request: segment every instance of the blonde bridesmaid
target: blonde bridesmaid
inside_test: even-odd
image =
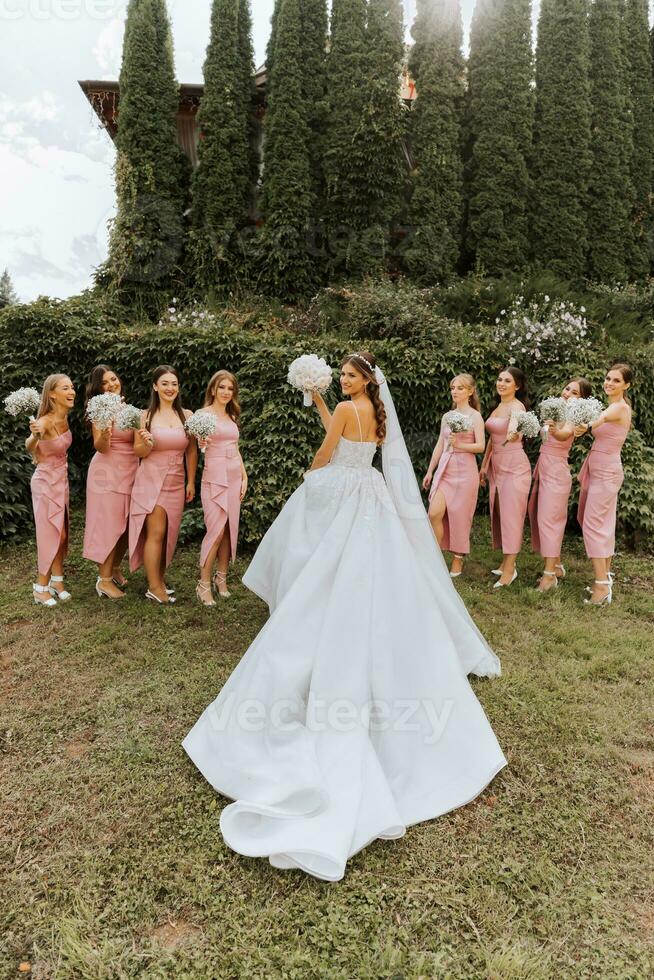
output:
[[[450,575],[454,578],[461,574],[465,558],[470,552],[470,532],[477,502],[479,483],[479,476],[475,455],[485,451],[484,422],[479,410],[480,406],[474,378],[469,374],[459,374],[450,382],[450,391],[454,408],[471,419],[471,431],[453,434],[445,423],[441,423],[440,435],[423,481],[424,490],[429,490],[429,518],[440,547],[453,553]]]
[[[590,426],[595,440],[578,476],[581,491],[578,509],[578,520],[582,528],[586,552],[593,565],[594,579],[590,598],[584,601],[597,606],[611,603],[614,577],[611,568],[615,547],[615,536],[618,494],[624,479],[621,457],[621,450],[631,427],[632,411],[626,395],[632,381],[632,369],[626,363],[613,364],[606,375],[603,386],[609,402],[607,409]]]
[[[215,434],[206,440],[201,492],[206,531],[201,547],[200,562],[201,573],[196,592],[198,598],[204,605],[214,605],[211,582],[213,567],[217,560],[217,569],[214,582],[219,595],[228,598],[230,594],[227,588],[227,571],[230,559],[234,560],[236,556],[241,503],[247,490],[247,475],[238,447],[240,409],[238,384],[235,376],[226,370],[215,372],[208,385],[202,411],[212,413],[216,418],[217,428]]]
[[[144,565],[148,583],[146,598],[162,604],[174,603],[174,589],[169,589],[165,581],[165,573],[174,555],[185,502],[191,502],[195,495],[195,480],[197,465],[197,442],[186,433],[185,424],[192,413],[182,407],[178,374],[172,366],[163,365],[154,370],[150,403],[148,409],[142,413],[142,427],[135,432],[134,451],[141,460],[132,489],[129,524],[129,550],[131,571]]]
[[[544,592],[558,585],[559,579],[566,575],[561,559],[562,544],[567,522],[569,500],[572,484],[568,456],[575,437],[585,430],[580,429],[576,432],[570,423],[555,423],[550,419],[544,423],[548,428],[548,435],[541,446],[538,461],[534,470],[532,490],[528,508],[531,530],[532,550],[543,557],[545,566],[537,587],[539,591]],[[586,398],[591,395],[591,384],[584,378],[574,378],[566,385],[561,394],[562,399]]]
[[[69,495],[67,454],[73,440],[68,421],[68,415],[75,402],[75,390],[70,378],[64,374],[52,374],[46,380],[42,390],[41,401],[36,420],[30,423],[31,434],[24,444],[37,465],[31,481],[32,498],[36,532],[38,563],[38,576],[33,588],[34,602],[50,607],[70,599],[71,595],[64,587],[64,559],[68,551],[69,529]]]
[[[480,481],[482,485],[489,483],[490,509],[493,547],[503,551],[503,559],[499,567],[492,571],[499,578],[493,587],[497,589],[512,584],[517,577],[516,559],[522,547],[523,534],[531,481],[531,466],[522,445],[522,437],[516,430],[511,418],[527,410],[529,406],[526,378],[521,369],[511,366],[500,372],[496,383],[497,403],[486,423],[486,429],[491,437],[480,469]]]
[[[128,547],[128,529],[131,494],[139,462],[134,452],[134,430],[123,431],[114,426],[100,430],[92,423],[91,428],[95,452],[88,470],[86,493],[86,518],[83,551],[83,557],[99,565],[96,589],[98,596],[116,600],[124,598],[125,593],[119,588],[127,583],[119,567]],[[86,391],[86,404],[94,396],[105,393],[122,395],[122,384],[115,372],[107,365],[98,365],[90,373]]]

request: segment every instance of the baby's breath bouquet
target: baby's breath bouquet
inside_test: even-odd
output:
[[[540,433],[540,423],[538,417],[530,411],[512,413],[509,426],[509,434],[516,432],[526,438],[536,438]],[[506,445],[509,440],[507,439],[502,445]]]
[[[567,404],[567,419],[574,427],[581,426],[587,427],[593,422],[598,419],[604,410],[604,406],[597,398],[589,397],[590,398],[570,399]]]
[[[568,421],[567,410],[567,403],[565,399],[561,397],[550,397],[543,400],[539,405],[538,412],[541,422],[545,423],[550,420],[557,424],[560,424]],[[544,441],[547,439],[549,431],[549,425],[543,425]]]
[[[323,358],[313,354],[307,354],[296,359],[289,365],[287,382],[304,393],[304,405],[308,407],[313,403],[312,392],[317,391],[323,394],[331,385],[333,378],[332,369]]]
[[[4,400],[5,410],[11,416],[16,417],[21,414],[26,414],[30,416],[30,421],[34,421],[35,414],[39,409],[41,397],[39,393],[36,389],[27,387],[22,387],[7,395]]]
[[[447,426],[452,434],[456,434],[464,432],[471,431],[472,427],[472,419],[467,415],[457,410],[451,410],[444,414],[443,419],[443,424]]]
[[[100,430],[110,429],[115,421],[116,417],[122,406],[123,402],[119,395],[111,393],[102,393],[91,398],[88,403],[86,411],[87,418]]]
[[[214,435],[217,427],[217,421],[216,417],[213,413],[201,410],[194,413],[186,422],[186,430],[200,442],[204,441]],[[201,451],[204,452],[206,447],[201,447]]]
[[[122,431],[131,430],[137,430],[141,428],[141,412],[136,406],[129,404],[123,404],[117,414],[115,420],[116,427]]]

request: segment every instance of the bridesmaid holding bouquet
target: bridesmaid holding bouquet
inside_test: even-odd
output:
[[[559,579],[565,577],[565,569],[561,561],[561,553],[568,513],[568,503],[572,487],[572,480],[568,459],[569,452],[575,437],[585,430],[580,429],[576,431],[569,421],[556,422],[550,419],[544,422],[546,437],[542,443],[533,476],[533,484],[528,508],[531,530],[532,550],[543,557],[545,566],[537,587],[539,591],[544,592],[558,585]],[[565,400],[591,397],[591,384],[584,378],[574,378],[562,390],[561,398]]]
[[[106,428],[100,428],[94,423],[90,423],[95,451],[88,470],[86,493],[86,519],[83,552],[85,558],[98,564],[99,570],[96,586],[97,596],[117,600],[124,598],[125,593],[118,587],[127,584],[119,567],[128,547],[128,529],[131,494],[139,462],[134,452],[134,430],[122,430],[114,423]],[[122,384],[115,372],[107,365],[98,365],[91,371],[86,389],[86,405],[95,396],[103,394],[122,395]]]
[[[36,468],[31,481],[31,486],[38,556],[38,578],[33,587],[34,603],[51,607],[70,599],[72,595],[63,587],[64,559],[68,551],[69,529],[69,495],[67,454],[73,440],[68,421],[68,415],[75,402],[75,391],[71,380],[66,374],[52,374],[44,382],[36,420],[30,422],[31,434],[24,444],[36,463]]]
[[[147,599],[163,604],[175,603],[174,590],[167,587],[164,575],[174,555],[185,502],[191,502],[195,495],[195,478],[197,466],[197,442],[187,436],[185,425],[192,413],[182,407],[178,374],[173,367],[162,365],[154,370],[150,404],[142,416],[142,428],[135,433],[134,451],[141,460],[132,491],[129,524],[129,550],[131,571],[144,565],[148,582]]]
[[[201,447],[206,448],[201,486],[201,494],[206,530],[201,547],[200,562],[201,574],[196,589],[197,598],[205,605],[214,606],[211,581],[214,563],[218,561],[214,582],[219,595],[228,598],[230,594],[227,588],[227,571],[229,563],[236,556],[241,503],[247,490],[247,475],[239,449],[239,420],[241,412],[237,379],[229,371],[221,370],[213,375],[208,384],[202,411],[215,415],[217,431]]]
[[[497,396],[496,405],[485,425],[491,439],[487,446],[480,472],[481,485],[489,484],[491,525],[493,547],[503,551],[503,559],[499,567],[492,572],[499,577],[493,588],[498,589],[513,583],[517,577],[516,559],[522,547],[524,525],[531,482],[531,466],[522,445],[522,435],[515,430],[516,417],[529,409],[526,377],[520,369],[510,366],[500,372],[496,384]]]
[[[594,579],[590,599],[585,599],[586,603],[597,606],[611,603],[613,579],[611,568],[615,547],[615,535],[618,495],[624,479],[621,457],[621,450],[631,427],[632,409],[625,395],[632,382],[632,368],[627,364],[619,363],[612,366],[606,375],[603,387],[610,404],[589,427],[594,437],[593,445],[578,475],[581,491],[578,509],[578,520],[582,528],[586,552],[593,565]]]
[[[470,374],[456,375],[449,386],[455,411],[465,418],[458,422],[467,421],[468,429],[453,433],[447,419],[456,419],[455,413],[446,413],[442,420],[440,434],[423,481],[423,488],[429,491],[429,518],[440,548],[454,553],[450,573],[453,578],[461,574],[465,558],[470,552],[470,532],[478,498],[479,477],[475,454],[484,452],[486,440],[475,380]]]

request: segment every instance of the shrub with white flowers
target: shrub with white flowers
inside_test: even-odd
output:
[[[577,309],[574,305],[563,300],[551,300],[546,294],[541,301],[526,302],[523,296],[517,296],[507,310],[502,310],[500,316],[496,318],[493,330],[493,340],[507,349],[509,364],[528,363],[552,364],[579,357],[580,351],[591,348],[591,338],[583,306]]]

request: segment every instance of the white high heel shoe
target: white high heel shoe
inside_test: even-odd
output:
[[[33,600],[34,604],[51,608],[56,607],[57,603],[55,599],[51,597],[44,602],[42,602],[33,595]],[[33,584],[33,591],[40,594],[52,593],[52,591],[49,586],[42,586],[37,584]]]
[[[101,584],[103,582],[117,584],[113,578],[114,577],[104,578],[98,575],[96,582],[95,588],[97,595],[101,598],[107,598],[113,601],[117,601],[126,597],[124,593],[119,596],[112,596],[110,595],[102,589]]]
[[[227,574],[219,571],[216,571],[214,578],[214,583],[219,596],[223,598],[227,598],[231,597],[231,592],[227,589],[223,592],[220,591],[220,585],[226,586],[227,580]]]
[[[462,573],[462,570],[458,572],[454,572],[450,571],[450,577],[453,578],[459,577]],[[461,561],[464,561],[464,556],[455,554],[453,557]]]
[[[554,578],[554,583],[553,588],[557,588],[559,584],[559,578],[555,572],[552,572],[545,570],[542,573],[541,577],[547,576]],[[541,592],[550,591],[548,590],[540,589],[537,586],[536,591]]]
[[[591,599],[585,599],[582,601],[586,604],[599,607],[605,604],[608,605],[612,603],[612,581],[607,578],[607,580],[594,580],[595,584],[608,585],[608,593],[598,602]]]
[[[498,589],[503,587],[507,587],[512,584],[516,579],[518,575],[518,570],[515,568],[511,579],[509,583],[502,583],[500,580],[493,584],[493,589]]]
[[[69,601],[72,597],[71,593],[65,590],[58,591],[52,587],[52,583],[63,583],[65,577],[61,576],[51,576],[48,588],[52,596],[62,602]]]
[[[496,576],[500,576],[504,573],[502,568],[496,568],[498,569],[492,569],[490,573]]]
[[[561,571],[561,575],[556,577],[560,577],[562,579],[566,577],[566,571],[564,566],[561,562],[561,564],[554,565],[556,569],[560,569]]]
[[[177,600],[169,594],[168,602],[166,602],[157,596],[148,589],[145,594],[145,598],[152,601],[155,601],[160,604],[166,605],[170,605],[175,604]],[[165,591],[168,593],[168,590]]]

